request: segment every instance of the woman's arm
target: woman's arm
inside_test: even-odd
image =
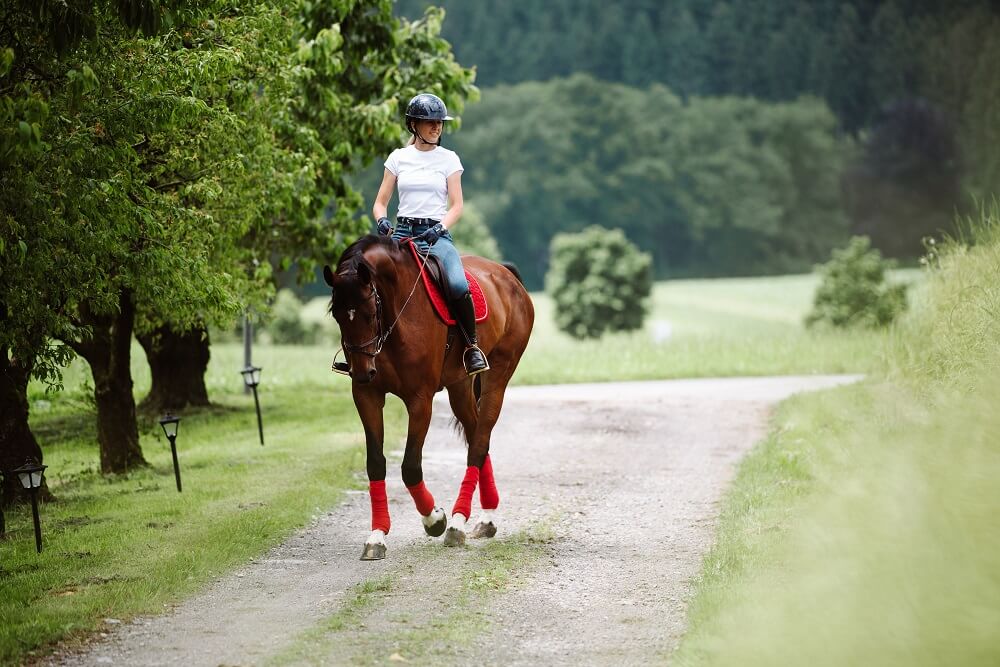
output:
[[[461,181],[462,171],[457,171],[447,178],[449,201],[449,208],[441,223],[447,229],[454,225],[462,215],[463,209],[463,197]]]
[[[386,168],[384,172],[383,180],[380,186],[373,205],[372,213],[376,221],[387,216],[388,205],[391,199],[396,183],[396,176]]]

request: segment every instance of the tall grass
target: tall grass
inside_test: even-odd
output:
[[[995,410],[1000,393],[1000,223],[994,209],[977,221],[977,245],[946,244],[936,256],[920,301],[886,341],[883,368],[867,383],[789,401],[777,415],[775,432],[741,466],[736,483],[725,501],[717,545],[707,557],[691,607],[689,631],[673,660],[680,665],[1000,665],[1000,484],[1000,411]]]

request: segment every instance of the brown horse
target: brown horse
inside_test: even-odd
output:
[[[352,394],[365,432],[372,513],[372,530],[361,556],[365,560],[384,558],[390,523],[385,489],[386,461],[383,451],[383,409],[388,392],[400,397],[407,408],[409,421],[401,476],[415,503],[427,534],[438,537],[447,530],[444,542],[448,547],[464,544],[474,490],[479,487],[483,516],[473,529],[472,537],[492,537],[496,531],[492,513],[499,501],[489,455],[490,437],[501,410],[505,390],[527,345],[534,321],[533,303],[518,277],[508,267],[479,257],[463,256],[464,267],[477,278],[487,302],[489,315],[478,327],[479,345],[489,360],[490,370],[470,378],[463,367],[463,338],[438,318],[420,282],[420,267],[404,241],[399,243],[387,237],[367,235],[349,246],[338,261],[336,272],[325,266],[323,276],[332,289],[331,311],[340,327],[342,346],[352,380]],[[451,409],[463,430],[468,445],[467,468],[448,527],[444,510],[438,506],[424,484],[421,464],[422,449],[431,418],[433,395],[444,387],[448,392]]]

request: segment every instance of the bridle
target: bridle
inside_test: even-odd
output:
[[[402,316],[413,295],[420,280],[430,255],[429,251],[424,257],[413,286],[406,300],[390,326],[383,332],[383,317],[382,300],[373,280],[370,284],[371,294],[365,301],[374,298],[375,305],[376,332],[373,337],[360,344],[353,344],[341,339],[341,350],[347,355],[354,353],[361,353],[373,359],[382,351],[385,343]],[[331,371],[350,376],[350,369],[344,370],[338,366],[337,360],[340,350],[334,356]],[[374,344],[375,348],[374,353],[365,349]],[[412,239],[407,239],[407,242],[413,243]]]

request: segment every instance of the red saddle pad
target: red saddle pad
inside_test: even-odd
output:
[[[433,282],[429,273],[423,266],[423,260],[414,243],[408,243],[420,269],[424,286],[437,314],[444,323],[450,326],[456,324],[451,315],[438,285]],[[465,275],[468,281],[476,316],[476,322],[481,322],[488,318],[488,307],[485,297],[477,280],[469,271],[465,269]]]

